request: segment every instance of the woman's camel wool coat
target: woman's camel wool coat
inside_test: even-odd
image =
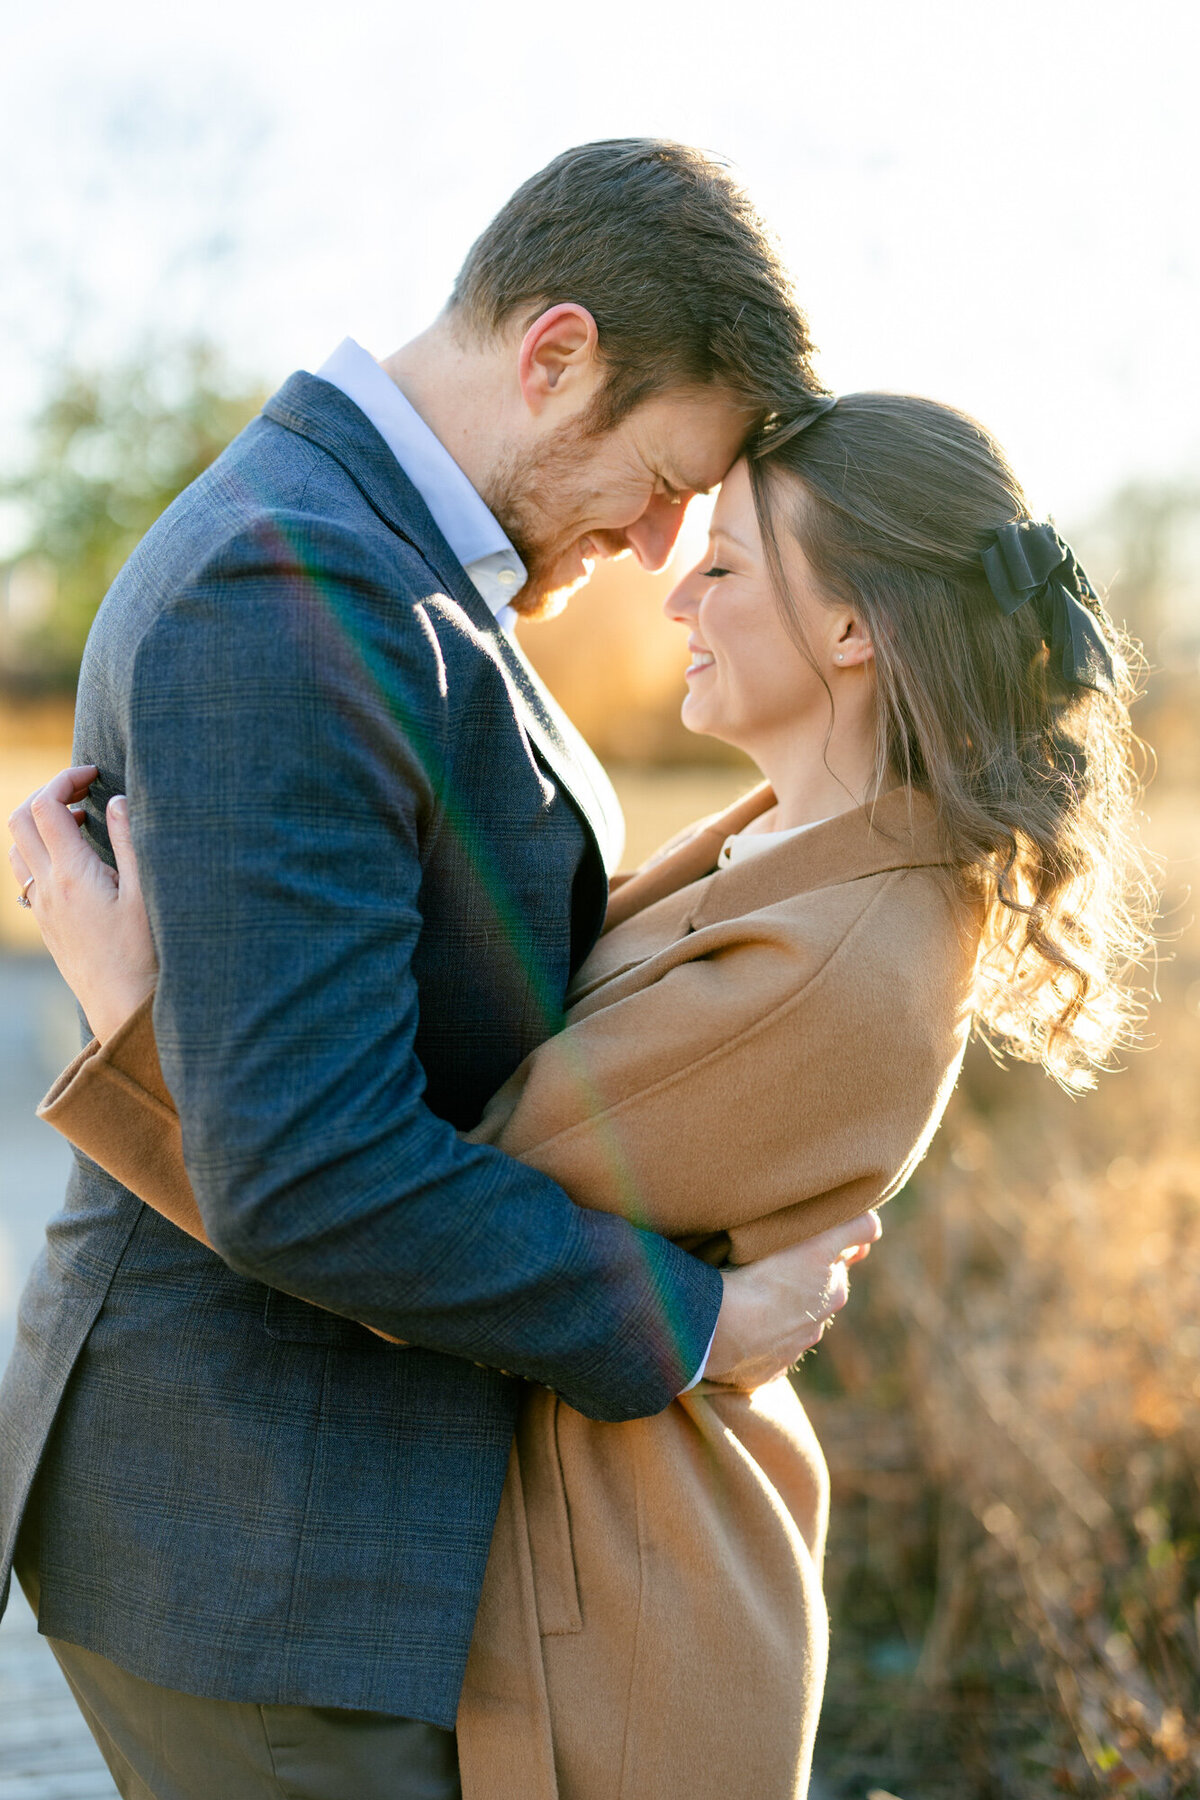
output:
[[[930,806],[902,789],[714,873],[719,845],[772,802],[761,788],[614,889],[605,933],[575,981],[567,1028],[532,1054],[495,1098],[475,1134],[547,1172],[582,1205],[622,1213],[720,1261],[742,1263],[851,1218],[895,1193],[925,1150],[954,1083],[968,1031],[977,931],[944,860]],[[825,1462],[791,1385],[782,1379],[748,1395],[701,1384],[657,1417],[618,1425],[591,1422],[540,1388],[527,1393],[498,1520],[457,1724],[465,1800],[797,1800],[805,1794],[827,1653],[820,1579],[827,1506]],[[205,1233],[182,1163],[178,1125],[158,1067],[148,1003],[102,1050],[89,1046],[47,1098],[42,1115],[135,1192],[198,1237]]]

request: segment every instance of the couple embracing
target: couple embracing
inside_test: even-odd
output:
[[[123,1795],[146,1799],[786,1800],[805,1795],[826,1659],[821,1567],[828,1490],[822,1456],[785,1372],[846,1299],[847,1275],[936,1128],[972,1027],[1078,1087],[1125,1026],[1129,683],[1119,640],[1065,543],[1031,514],[1001,450],[975,421],[924,399],[820,390],[803,315],[748,200],[719,165],[678,144],[634,139],[571,150],[520,189],[471,249],[443,315],[382,364],[348,340],[316,374],[297,373],[139,545],[99,611],[80,677],[75,762],[13,816],[13,872],[88,1020],[88,1043],[42,1106],[80,1154],[27,1291],[0,1402],[2,1540]],[[690,497],[719,487],[708,552],[666,601],[689,647],[684,720],[753,756],[764,783],[628,876],[616,876],[621,819],[604,773],[520,654],[512,621],[555,607],[606,556],[664,566]]]

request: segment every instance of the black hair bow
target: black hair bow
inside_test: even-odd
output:
[[[1031,600],[1046,643],[1065,681],[1111,695],[1115,687],[1114,663],[1096,614],[1083,602],[1099,600],[1070,547],[1050,524],[1024,520],[1002,525],[981,554],[984,571],[997,604],[1005,615],[1010,615]]]

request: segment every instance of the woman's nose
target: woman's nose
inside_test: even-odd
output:
[[[664,599],[663,610],[666,617],[674,622],[686,623],[695,618],[699,603],[701,588],[700,566],[696,564],[675,586]]]

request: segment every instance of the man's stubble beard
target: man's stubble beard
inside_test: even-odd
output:
[[[580,522],[595,511],[596,491],[584,474],[594,457],[597,433],[588,430],[586,422],[561,425],[532,458],[521,460],[514,456],[500,463],[482,496],[526,567],[527,582],[511,605],[522,618],[542,619],[554,616],[589,578],[586,573],[565,581],[556,573],[568,552],[588,533]],[[553,519],[565,521],[556,530]]]

